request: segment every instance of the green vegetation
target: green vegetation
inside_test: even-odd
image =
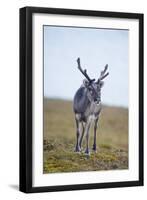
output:
[[[44,173],[59,172],[68,172],[91,171],[105,170],[124,169],[128,169],[128,110],[124,108],[112,107],[103,106],[100,119],[99,124],[97,135],[97,143],[99,148],[97,153],[92,152],[89,158],[84,154],[85,140],[83,140],[83,153],[75,153],[74,151],[76,139],[75,128],[74,114],[72,108],[72,102],[68,101],[51,99],[44,99],[44,163]],[[90,134],[90,145],[92,148],[93,138],[93,127],[91,127]]]

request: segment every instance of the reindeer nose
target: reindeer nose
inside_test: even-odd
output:
[[[96,98],[94,98],[95,103],[98,99]]]
[[[99,103],[101,100],[100,98],[95,98],[94,101],[95,102]]]

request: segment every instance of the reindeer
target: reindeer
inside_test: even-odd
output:
[[[102,108],[101,101],[101,88],[103,87],[104,83],[102,80],[109,75],[108,71],[106,74],[107,68],[108,70],[108,65],[105,66],[103,72],[102,70],[100,76],[96,82],[95,79],[92,79],[88,76],[86,68],[84,71],[81,67],[80,62],[80,58],[77,59],[78,67],[78,68],[83,75],[87,78],[83,80],[83,84],[82,85],[77,91],[74,97],[73,105],[73,109],[75,114],[76,128],[76,143],[75,152],[81,152],[82,140],[85,132],[86,138],[86,147],[85,154],[90,155],[89,146],[89,130],[92,123],[94,122],[94,141],[92,150],[96,152],[97,148],[96,147],[96,134],[98,122],[100,114]]]

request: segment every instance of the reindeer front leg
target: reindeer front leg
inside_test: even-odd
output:
[[[96,135],[98,123],[98,117],[95,121],[94,128],[94,138],[93,149],[92,147],[93,151],[97,152],[95,151],[97,151],[96,142]]]
[[[89,146],[89,132],[91,124],[91,118],[89,117],[88,121],[85,128],[86,142],[86,148],[85,153],[88,155],[90,155]]]
[[[76,119],[76,136],[77,142],[76,143],[75,152],[80,152],[81,150],[79,143],[80,135],[80,122],[76,117],[75,121]]]
[[[82,142],[85,131],[85,126],[83,121],[82,126],[82,131],[81,136],[79,142],[80,150],[82,147]]]

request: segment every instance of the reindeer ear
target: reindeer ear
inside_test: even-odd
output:
[[[86,87],[90,86],[89,85],[89,81],[85,79],[83,81],[83,85]]]
[[[101,89],[104,85],[104,81],[100,81],[100,87]]]

